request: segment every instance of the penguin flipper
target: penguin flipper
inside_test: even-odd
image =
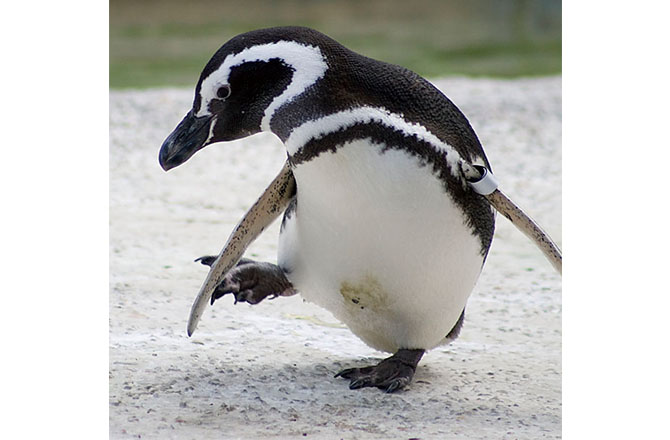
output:
[[[246,249],[263,230],[276,218],[281,214],[295,195],[296,187],[295,180],[287,160],[282,169],[268,187],[240,221],[231,234],[218,257],[213,261],[208,274],[200,289],[192,306],[187,327],[187,335],[192,335],[215,289],[221,282],[228,271],[236,265]]]
[[[351,380],[350,381],[349,389],[357,389],[365,387],[377,387],[384,390],[388,393],[397,391],[407,386],[411,381],[414,375],[418,363],[425,352],[423,349],[401,349],[392,356],[383,360],[377,365],[360,368],[352,368],[341,371],[334,376]]]

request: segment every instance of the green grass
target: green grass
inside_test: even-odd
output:
[[[252,29],[281,25],[300,25],[312,27],[329,35],[354,50],[367,56],[402,65],[429,77],[456,75],[509,77],[555,74],[561,72],[561,33],[560,0],[414,0],[410,2],[397,0],[370,0],[363,2],[351,0],[297,0],[281,1],[255,0],[110,0],[110,88],[141,88],[161,86],[194,86],[200,72],[213,53],[232,36]]]

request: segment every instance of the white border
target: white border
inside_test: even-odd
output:
[[[453,176],[459,178],[463,177],[460,171],[459,162],[463,159],[457,151],[450,145],[441,140],[422,125],[406,121],[402,115],[396,114],[382,108],[363,106],[329,115],[319,119],[309,121],[294,129],[285,143],[288,153],[292,155],[312,139],[318,139],[330,133],[361,123],[377,122],[394,129],[402,131],[406,136],[415,136],[419,139],[429,143],[446,155],[446,160]]]

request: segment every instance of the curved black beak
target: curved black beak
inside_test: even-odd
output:
[[[159,162],[162,168],[167,171],[185,162],[194,154],[199,150],[204,147],[210,132],[210,126],[213,120],[212,116],[196,117],[191,110],[177,126],[171,134],[166,139],[163,143],[159,155]]]

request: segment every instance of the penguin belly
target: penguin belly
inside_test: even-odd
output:
[[[456,323],[481,271],[484,259],[480,241],[466,224],[465,215],[451,199],[444,185],[420,159],[402,150],[388,149],[361,138],[339,146],[335,152],[324,152],[307,162],[300,163],[293,170],[297,185],[297,207],[285,219],[279,241],[279,263],[303,298],[328,310],[362,340],[375,349],[393,353],[400,349],[429,349],[446,342],[446,336]]]

